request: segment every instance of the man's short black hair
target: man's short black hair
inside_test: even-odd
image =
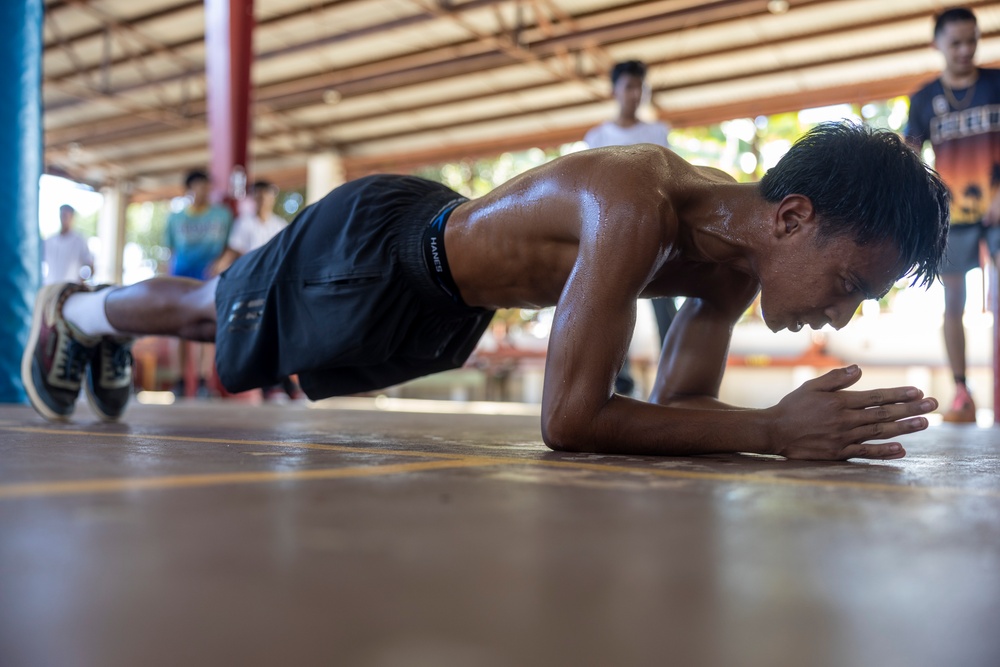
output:
[[[276,185],[269,181],[265,180],[258,180],[253,183],[252,187],[252,191],[255,193],[259,191],[263,191],[268,190],[275,194],[279,193]]]
[[[193,184],[199,181],[203,181],[207,182],[210,180],[208,176],[204,171],[198,170],[193,170],[187,173],[185,180],[185,188],[190,189],[193,185]]]
[[[642,61],[636,60],[628,60],[616,64],[613,68],[611,74],[612,85],[614,86],[622,75],[632,75],[644,80],[647,72],[647,66]]]
[[[75,210],[71,205],[67,204],[64,204],[60,206],[59,210],[61,215],[68,211],[75,214]]]
[[[937,15],[934,28],[934,38],[937,39],[945,29],[947,25],[951,23],[969,21],[977,23],[976,17],[972,10],[962,7],[955,7],[947,10]]]
[[[903,275],[914,274],[913,284],[930,285],[938,274],[948,232],[950,195],[936,172],[925,165],[918,154],[895,133],[848,122],[820,124],[805,134],[763,178],[758,187],[767,201],[776,203],[793,194],[809,197],[820,225],[819,239],[846,235],[861,245],[889,240],[898,248],[906,269]]]

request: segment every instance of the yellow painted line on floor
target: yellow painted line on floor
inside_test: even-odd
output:
[[[452,462],[458,467],[513,466],[531,466],[569,469],[694,481],[713,481],[762,485],[842,488],[877,492],[956,495],[1000,498],[1000,489],[991,489],[880,483],[853,480],[809,479],[770,473],[728,473],[670,470],[649,466],[644,467],[577,461],[487,456],[468,454],[373,448],[343,445],[194,437],[153,434],[119,433],[56,429],[35,427],[0,427],[5,430],[32,433],[113,438],[141,438],[171,442],[185,442],[319,450],[345,453],[438,459],[442,463]],[[264,475],[258,481],[273,481],[278,477],[266,477],[274,473],[247,473]],[[122,478],[114,481],[169,479],[165,478]],[[0,499],[4,498],[3,490],[9,486],[0,485]],[[70,482],[52,482],[61,486]],[[390,468],[386,465],[372,467]],[[398,464],[404,466],[421,464]]]
[[[291,471],[270,471],[234,473],[179,475],[152,477],[93,479],[0,485],[0,499],[77,494],[126,492],[144,490],[200,487],[239,484],[338,479],[381,476],[423,471],[489,465],[479,461],[452,460],[446,461],[436,461]]]
[[[30,427],[5,427],[0,424],[0,429],[17,432],[53,435],[78,436],[97,438],[138,438],[170,442],[185,442],[199,444],[216,444],[287,448],[352,453],[381,454],[387,455],[456,460],[467,458],[464,454],[431,452],[412,450],[387,450],[344,445],[293,442],[289,441],[267,441],[169,435],[142,433],[122,433]]]

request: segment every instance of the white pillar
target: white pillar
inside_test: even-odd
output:
[[[336,187],[345,182],[345,172],[342,158],[338,152],[326,152],[310,156],[307,162],[307,180],[306,203],[311,204],[319,200]]]
[[[100,252],[96,258],[95,275],[95,283],[104,283],[121,284],[123,273],[123,260],[126,226],[126,210],[129,200],[131,188],[128,182],[118,182],[111,186],[102,188],[101,192],[104,198],[104,203],[99,216],[97,234],[100,241]]]

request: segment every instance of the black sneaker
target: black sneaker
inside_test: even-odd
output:
[[[44,418],[55,421],[66,421],[72,413],[81,387],[81,378],[99,340],[82,335],[72,327],[62,316],[62,307],[68,297],[75,293],[89,290],[86,286],[72,283],[50,285],[43,288],[36,299],[30,335],[22,360],[21,374],[24,387],[33,406]]]
[[[103,421],[116,421],[123,415],[131,394],[133,373],[132,338],[104,336],[94,351],[87,369],[85,388],[88,401],[95,412]]]

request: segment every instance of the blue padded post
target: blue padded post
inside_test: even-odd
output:
[[[0,225],[0,403],[25,402],[26,396],[20,378],[20,360],[28,337],[33,302],[41,280],[41,244],[38,221],[39,180],[42,167],[41,70],[43,18],[43,0],[4,0],[0,5],[0,90],[4,91],[0,103],[0,211],[4,212]]]

